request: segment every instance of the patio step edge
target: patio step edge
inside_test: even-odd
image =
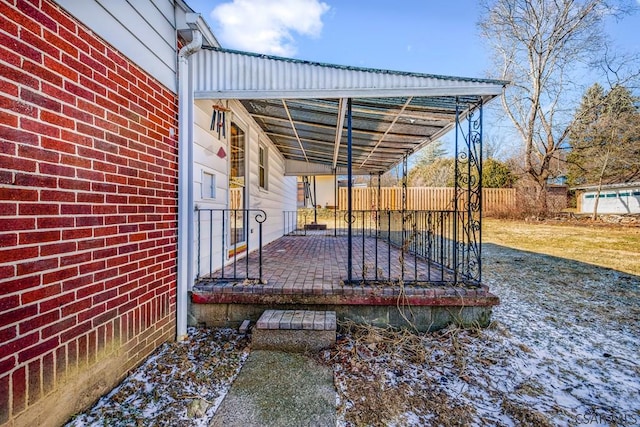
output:
[[[381,295],[379,290],[362,288],[349,288],[350,294],[318,294],[298,292],[286,294],[282,293],[266,293],[246,292],[222,293],[219,289],[203,290],[195,290],[191,292],[191,304],[251,304],[278,305],[289,304],[312,305],[336,305],[397,306],[400,295]],[[415,306],[446,306],[451,307],[464,306],[468,307],[472,306],[487,307],[498,305],[500,301],[499,297],[484,289],[473,290],[452,288],[439,290],[426,289],[424,295],[416,295],[406,294],[402,296],[402,301],[408,305]]]

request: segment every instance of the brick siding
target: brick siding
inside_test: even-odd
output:
[[[60,385],[104,359],[118,353],[127,363],[117,367],[120,377],[175,333],[176,238],[177,228],[177,144],[177,97],[49,0],[27,1],[0,0],[0,417],[0,424],[20,424],[19,418],[41,401],[60,392]]]

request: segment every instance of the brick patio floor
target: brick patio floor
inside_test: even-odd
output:
[[[434,282],[446,282],[452,276],[434,265],[405,253],[404,283],[415,280],[420,281],[419,285],[400,286],[398,282],[402,277],[400,258],[401,250],[383,241],[368,237],[364,239],[365,257],[364,267],[366,280],[376,281],[376,245],[377,249],[377,260],[378,283],[365,285],[346,285],[347,277],[347,236],[328,236],[326,232],[308,232],[306,236],[285,236],[263,247],[263,282],[236,280],[220,280],[222,271],[213,272],[214,281],[204,279],[194,287],[195,293],[240,294],[355,295],[397,296],[402,293],[408,296],[424,296],[428,297],[451,296],[482,297],[489,293],[486,288],[472,288],[445,286]],[[362,260],[363,236],[353,236],[353,281],[362,281],[363,264]],[[245,275],[246,261],[244,256],[238,257],[236,267],[237,277],[259,278],[258,252],[250,253],[248,275]],[[233,277],[234,265],[225,267],[224,278]]]

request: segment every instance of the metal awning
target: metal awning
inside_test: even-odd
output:
[[[352,121],[353,173],[364,174],[385,172],[409,155],[448,132],[456,124],[456,114],[463,118],[474,108],[501,94],[507,81],[453,77],[333,65],[208,47],[195,53],[192,58],[195,70],[194,95],[196,99],[238,99],[286,158],[286,173],[292,175],[332,174],[335,169],[339,173],[347,167],[346,100],[352,98]]]

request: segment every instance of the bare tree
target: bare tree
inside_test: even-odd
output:
[[[607,42],[603,55],[595,61],[593,65],[599,68],[606,79],[610,89],[619,86],[623,86],[632,91],[638,91],[640,88],[640,52],[625,52],[627,53],[616,52]]]
[[[482,147],[482,155],[484,159],[490,158],[501,159],[507,155],[510,149],[508,137],[504,133],[497,131],[491,131],[494,129],[486,129],[483,134]]]
[[[606,38],[603,27],[603,20],[608,16],[628,13],[634,5],[618,3],[614,6],[606,0],[482,0],[483,15],[480,24],[482,34],[491,44],[496,56],[496,70],[499,78],[511,81],[511,85],[503,93],[502,104],[506,113],[522,140],[524,172],[538,185],[541,203],[546,206],[546,180],[552,176],[553,160],[560,158],[559,152],[566,148],[566,141],[573,125],[573,112],[577,97],[575,72],[581,67],[594,63],[601,55],[605,46]]]

